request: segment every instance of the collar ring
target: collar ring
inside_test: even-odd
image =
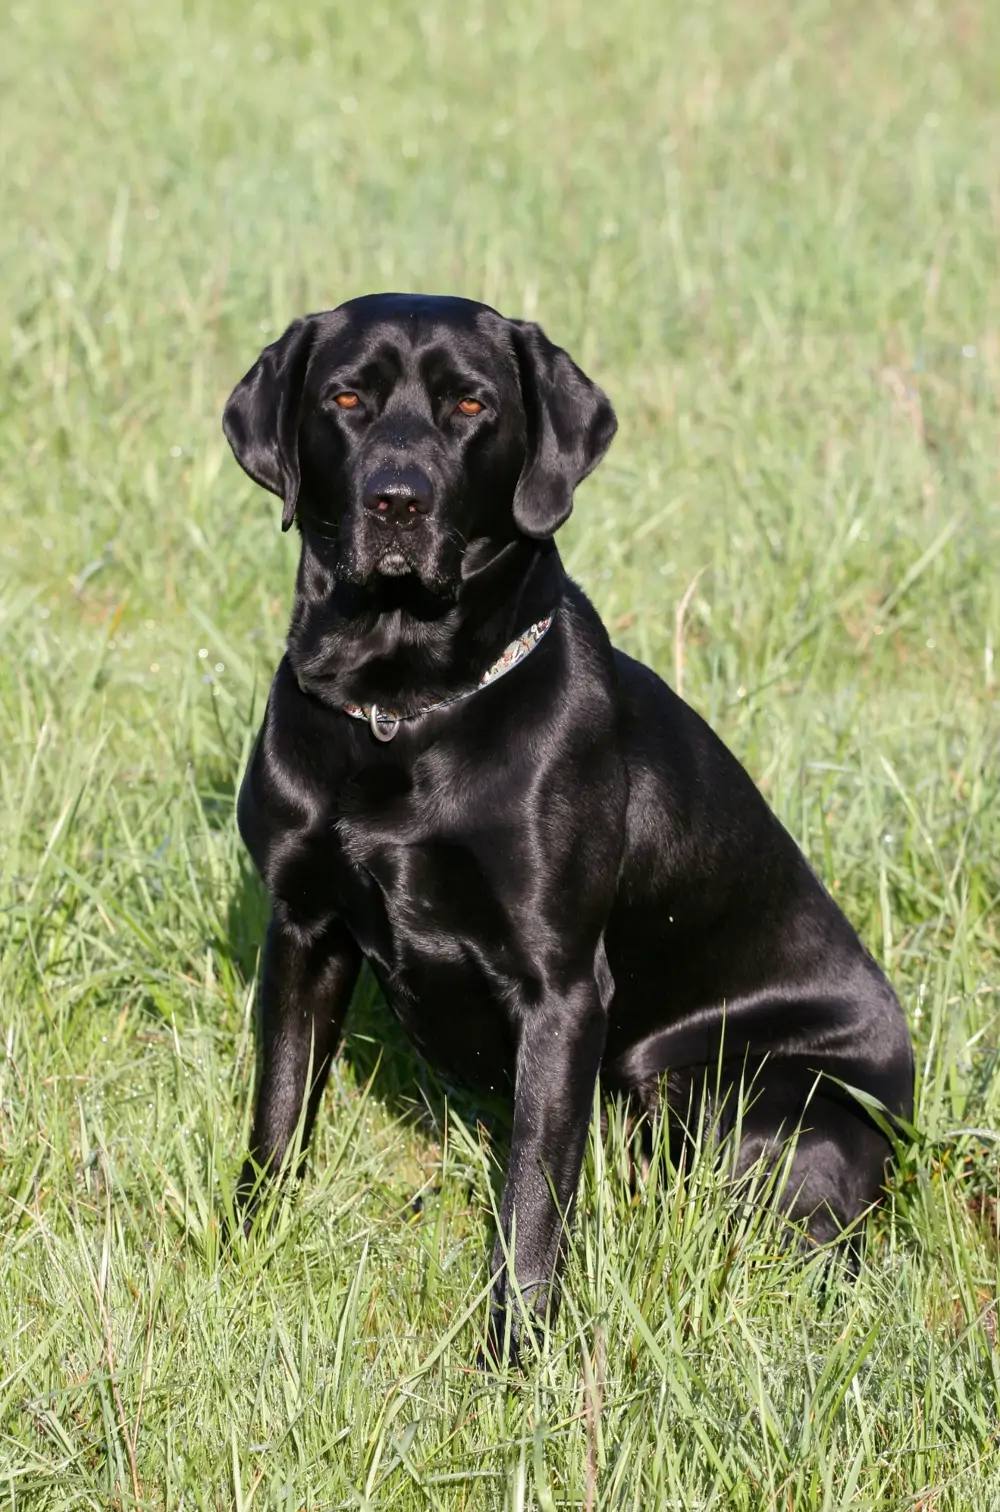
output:
[[[399,728],[400,720],[398,716],[388,713],[380,713],[376,704],[372,703],[370,712],[369,721],[371,731],[376,740],[386,744],[394,738]]]

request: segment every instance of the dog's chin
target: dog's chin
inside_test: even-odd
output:
[[[389,550],[381,556],[375,567],[375,575],[391,578],[400,578],[414,572],[413,566],[401,552]]]
[[[404,590],[411,588],[417,592],[421,590],[437,593],[447,590],[447,583],[438,563],[433,560],[423,560],[419,555],[414,559],[398,548],[388,547],[375,558],[365,576],[365,585],[375,589],[381,584],[392,585]]]
[[[402,551],[389,548],[375,558],[366,560],[342,556],[338,564],[337,575],[341,580],[365,591],[376,592],[383,586],[394,598],[400,594],[429,594],[437,598],[451,599],[458,588],[458,578],[443,569],[443,564],[410,560]]]
[[[336,578],[344,583],[368,592],[377,592],[380,587],[393,590],[393,596],[411,591],[447,597],[454,596],[461,579],[461,559],[435,541],[418,539],[418,532],[384,540],[374,539],[348,529],[342,532],[337,545],[335,562],[331,563]]]

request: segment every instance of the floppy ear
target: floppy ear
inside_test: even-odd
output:
[[[574,489],[600,462],[616,433],[617,421],[608,397],[576,365],[566,352],[551,342],[537,324],[511,320],[527,422],[527,455],[512,502],[516,525],[526,536],[541,539],[552,535],[571,514]]]
[[[282,530],[286,532],[293,522],[300,484],[298,436],[302,391],[313,338],[313,323],[306,318],[294,321],[278,340],[267,347],[230,395],[223,414],[223,430],[240,465],[256,483],[283,498]]]

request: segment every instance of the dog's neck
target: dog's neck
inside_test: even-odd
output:
[[[301,687],[331,706],[375,702],[408,714],[473,687],[512,640],[554,610],[563,594],[564,570],[552,540],[536,541],[521,537],[498,548],[472,548],[467,555],[461,580],[450,595],[433,593],[412,576],[380,579],[361,587],[339,578],[334,543],[304,532],[288,646],[289,659]]]

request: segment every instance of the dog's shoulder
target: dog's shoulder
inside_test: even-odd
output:
[[[324,822],[321,810],[324,795],[336,790],[338,760],[343,738],[337,713],[301,690],[287,654],[280,662],[272,682],[262,722],[240,788],[236,815],[242,838],[260,871],[266,875],[268,855],[276,839],[312,830]]]

